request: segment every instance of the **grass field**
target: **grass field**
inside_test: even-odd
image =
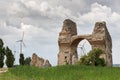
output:
[[[66,66],[60,66],[48,68],[38,68],[30,66],[20,66],[9,69],[9,71],[5,73],[0,76],[0,80],[120,80],[120,68],[115,68],[117,67],[112,68],[108,67],[101,67],[85,66],[80,66],[76,65],[72,66],[73,65],[68,65]]]

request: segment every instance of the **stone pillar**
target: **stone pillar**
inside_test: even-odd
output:
[[[112,40],[110,35],[106,26],[106,23],[104,22],[96,22],[95,25],[92,35],[92,40],[91,41],[93,50],[94,48],[98,48],[102,49],[104,54],[103,53],[100,57],[104,58],[106,62],[107,66],[112,66]]]
[[[71,53],[71,37],[75,35],[77,35],[77,33],[76,24],[72,21],[68,19],[66,19],[63,23],[62,31],[59,33],[58,44],[59,44],[59,48],[58,61],[58,65],[71,64],[72,64],[72,57],[73,53]]]

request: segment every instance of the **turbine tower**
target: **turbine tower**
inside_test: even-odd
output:
[[[22,46],[26,47],[24,41],[23,42],[24,35],[24,31],[22,37],[20,40],[16,41],[17,42],[21,43],[20,44],[20,53],[22,53],[22,49],[23,47]]]

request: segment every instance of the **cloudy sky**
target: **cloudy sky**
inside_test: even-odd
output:
[[[62,26],[64,20],[68,18],[76,22],[79,34],[87,34],[92,33],[92,30],[94,27],[95,22],[100,21],[106,21],[107,27],[109,31],[112,38],[113,46],[113,63],[116,64],[120,64],[120,41],[119,43],[120,38],[119,33],[120,35],[120,10],[119,6],[120,0],[0,0],[0,38],[2,38],[6,47],[6,45],[10,47],[13,51],[13,52],[16,51],[15,55],[16,59],[15,63],[17,64],[18,63],[19,53],[19,45],[16,41],[21,39],[23,31],[24,31],[25,35],[24,36],[24,42],[26,45],[26,47],[23,47],[23,52],[25,56],[25,57],[30,56],[34,53],[35,53],[42,57],[46,59],[49,59],[52,65],[56,65],[57,63],[57,55],[59,51],[57,40],[58,40],[58,35],[61,30]]]

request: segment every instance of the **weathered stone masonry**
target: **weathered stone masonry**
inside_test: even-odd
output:
[[[76,23],[70,20],[71,19],[67,19],[63,22],[63,26],[61,32],[60,31],[58,40],[59,48],[58,61],[58,65],[63,65],[67,63],[68,64],[75,64],[78,60],[77,47],[80,41],[82,41],[84,39],[88,40],[92,47],[92,49],[97,48],[99,48],[103,50],[104,54],[100,56],[103,57],[105,59],[107,66],[112,66],[112,42],[111,37],[107,29],[106,24],[105,22],[96,22],[95,25],[94,29],[92,33],[93,34],[85,35],[77,35],[77,30]]]
[[[40,57],[34,53],[33,52],[32,58],[31,65],[37,67],[51,67],[51,63],[50,65],[49,60],[44,59]]]

